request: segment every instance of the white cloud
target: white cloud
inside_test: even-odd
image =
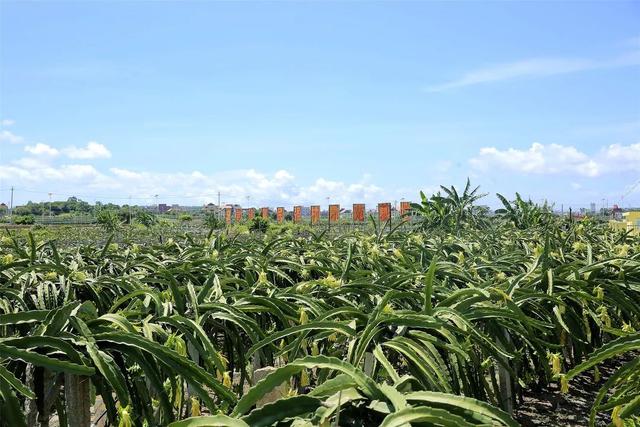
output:
[[[0,142],[7,142],[11,144],[18,144],[23,142],[24,140],[23,138],[7,130],[0,130]]]
[[[589,155],[572,146],[553,144],[545,145],[538,143],[534,143],[527,149],[510,148],[502,150],[492,147],[485,147],[481,149],[478,155],[470,160],[470,164],[474,169],[485,172],[493,170],[503,170],[528,174],[556,174],[579,175],[589,177],[594,177],[613,172],[640,171],[640,143],[628,145],[615,144],[605,147],[593,155]]]
[[[0,120],[0,126],[4,126],[6,127],[11,126],[16,123],[15,122],[15,121],[11,119],[4,119]]]
[[[345,205],[354,201],[359,201],[371,204],[379,202],[385,197],[385,193],[382,188],[370,183],[366,182],[368,177],[366,175],[361,182],[348,184],[342,181],[333,181],[323,178],[319,178],[311,185],[305,188],[301,188],[297,198],[303,201],[320,204],[325,202],[328,196],[330,203],[337,203]]]
[[[612,68],[640,65],[640,51],[633,51],[614,58],[602,60],[562,58],[531,58],[513,62],[498,64],[480,68],[467,72],[459,78],[440,84],[428,87],[427,91],[438,92],[456,88],[521,78],[533,78],[564,74],[597,69]]]
[[[94,141],[90,141],[86,147],[80,147],[80,148],[73,146],[64,149],[63,151],[67,157],[74,159],[88,159],[111,158],[111,152],[102,144],[98,143]]]
[[[51,164],[41,158],[26,157],[15,161],[7,165],[0,165],[0,179],[10,179],[18,186],[23,184],[30,185],[56,185],[56,182],[84,187],[104,176],[91,165],[79,164],[73,164],[57,166]]]
[[[130,195],[136,203],[145,204],[154,203],[153,195],[158,194],[160,202],[167,202],[191,205],[198,205],[211,202],[216,203],[219,191],[222,203],[235,203],[245,206],[284,206],[289,208],[294,204],[326,204],[326,197],[330,197],[331,203],[340,203],[343,207],[359,201],[372,207],[379,202],[392,199],[384,189],[370,182],[371,177],[367,175],[357,182],[334,181],[320,177],[307,186],[296,182],[296,178],[288,170],[279,170],[272,173],[265,173],[253,169],[227,171],[207,174],[199,171],[166,173],[139,171],[113,167],[104,173],[87,164],[53,165],[53,157],[35,156],[16,160],[7,165],[0,165],[0,179],[10,179],[18,187],[42,189],[43,193],[66,187],[66,191],[58,190],[57,195],[76,195],[91,200],[95,197],[108,202],[112,196],[114,201],[126,200]],[[416,189],[410,193],[418,194]]]
[[[603,150],[603,160],[607,162],[612,168],[626,170],[640,170],[640,143],[627,145],[627,146],[616,144],[609,145],[606,149]]]
[[[25,147],[25,151],[29,153],[35,155],[39,155],[56,156],[60,153],[58,150],[46,144],[41,143],[37,143],[37,144],[33,146],[29,145]]]

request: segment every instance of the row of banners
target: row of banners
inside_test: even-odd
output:
[[[247,209],[227,207],[225,209],[225,222],[230,225],[233,217],[237,223],[243,221],[243,211],[246,211],[246,219],[251,221],[254,217],[257,209],[251,208]],[[379,203],[377,207],[378,219],[381,222],[385,222],[391,219],[391,203]],[[365,204],[353,204],[352,215],[353,222],[365,222]],[[340,215],[340,204],[330,204],[328,219],[329,223],[335,223],[339,221]],[[319,205],[312,205],[310,209],[311,224],[316,224],[320,221],[321,211]],[[292,218],[294,223],[302,222],[302,206],[294,206]],[[284,207],[276,207],[276,218],[278,223],[284,222],[285,218],[285,211]],[[408,213],[410,208],[410,202],[404,201],[400,203],[400,213],[401,217]],[[269,207],[264,207],[260,209],[260,215],[265,219],[269,219]]]

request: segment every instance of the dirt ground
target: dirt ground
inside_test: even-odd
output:
[[[525,427],[540,426],[577,427],[588,426],[589,413],[599,389],[609,376],[624,363],[635,357],[640,357],[640,353],[634,353],[618,359],[611,360],[599,366],[601,374],[601,379],[597,384],[593,380],[592,371],[584,373],[571,380],[568,394],[564,395],[560,393],[558,383],[553,384],[539,391],[527,390],[524,394],[524,402],[520,404],[514,414],[514,418]],[[596,419],[596,426],[606,426],[611,422],[610,413],[599,413]]]

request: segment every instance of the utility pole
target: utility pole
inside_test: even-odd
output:
[[[14,188],[12,185],[11,190],[10,204],[9,217],[10,223],[14,222],[13,221],[12,219],[13,209],[13,204],[14,192]]]
[[[52,212],[52,193],[50,192],[48,193],[49,197],[49,217],[51,220]]]
[[[132,210],[131,201],[132,197],[130,196],[129,196],[129,225],[133,224],[132,223]]]
[[[330,196],[328,196],[326,197],[327,203],[327,213],[328,227],[330,230],[331,222],[330,203]]]
[[[158,201],[158,194],[156,194],[154,195],[156,206],[157,213],[159,216],[160,212]]]
[[[221,207],[221,194],[219,190],[218,193],[218,218],[221,219],[222,210]]]

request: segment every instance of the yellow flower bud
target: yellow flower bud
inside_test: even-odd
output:
[[[561,361],[560,354],[558,353],[548,353],[548,358],[552,368],[552,373],[555,377],[555,375],[559,375],[561,372]]]
[[[565,376],[567,375],[560,375],[560,390],[562,394],[567,394],[569,390],[569,386],[567,377]]]
[[[267,277],[267,273],[263,271],[262,270],[259,274],[258,283],[261,284],[267,284],[268,282]]]
[[[232,386],[232,380],[229,371],[225,371],[223,375],[223,384],[225,387],[230,389]]]
[[[191,396],[191,416],[194,417],[201,416],[201,412],[199,400],[195,396]]]
[[[301,373],[300,384],[301,387],[305,387],[309,385],[310,383],[309,375],[308,374],[306,369],[303,369]]]
[[[623,322],[622,331],[626,333],[631,333],[635,332],[635,328],[632,325],[625,322]]]
[[[594,294],[598,300],[603,300],[604,298],[604,291],[602,287],[600,286],[596,286],[593,291]]]
[[[619,414],[622,408],[623,407],[619,405],[615,407],[614,407],[612,411],[612,415],[611,416],[613,425],[616,427],[624,427],[625,422],[621,419]]]
[[[304,308],[300,308],[302,309],[299,309],[299,324],[303,325],[307,323],[308,323],[309,319],[308,315],[305,309]]]
[[[130,408],[129,406],[123,407],[119,406],[121,407],[118,407],[118,413],[119,417],[118,427],[132,427],[133,425],[130,413]]]

